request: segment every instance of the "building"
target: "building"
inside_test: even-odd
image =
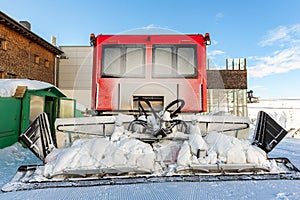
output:
[[[247,103],[247,77],[246,60],[245,58],[241,59],[226,59],[226,69],[220,70],[214,70],[208,69],[207,72],[208,101],[208,108],[209,112],[222,111],[230,113],[237,116],[248,116]]]
[[[58,83],[57,85],[68,97],[73,98],[80,104],[84,105],[84,107],[90,109],[91,107],[92,78],[93,54],[93,47],[89,46],[61,46],[60,49],[64,52],[59,60],[58,75]]]
[[[26,21],[18,22],[13,19],[4,13],[0,11],[0,79],[9,78],[21,78],[32,79],[47,82],[55,85],[56,81],[56,65],[56,57],[63,53],[60,49],[48,42],[31,31],[31,27],[30,23]]]

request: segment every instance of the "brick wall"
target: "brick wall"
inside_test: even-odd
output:
[[[2,76],[9,75],[15,75],[19,78],[25,78],[48,82],[49,83],[54,84],[54,76],[55,56],[54,54],[38,44],[28,39],[19,33],[10,29],[2,24],[0,24],[0,39],[4,40],[6,44],[6,49],[0,49],[0,71],[2,74]],[[39,58],[39,63],[35,62],[36,56],[40,57]]]
[[[208,89],[247,89],[247,71],[245,70],[207,70],[207,81]]]

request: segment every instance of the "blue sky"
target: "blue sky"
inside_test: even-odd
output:
[[[26,20],[31,23],[32,31],[49,41],[52,34],[57,37],[57,45],[89,45],[89,37],[90,33],[116,34],[133,29],[145,27],[158,27],[170,29],[182,33],[202,33],[209,32],[213,41],[212,45],[208,47],[208,55],[211,61],[211,65],[220,69],[224,68],[226,58],[247,58],[248,88],[254,91],[254,95],[264,98],[300,98],[300,83],[300,0],[281,1],[277,0],[253,0],[249,1],[233,0],[180,0],[149,0],[145,1],[139,0],[90,0],[82,1],[60,0],[43,1],[33,0],[0,0],[0,10],[18,21]]]

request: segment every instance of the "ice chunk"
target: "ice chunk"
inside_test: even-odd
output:
[[[191,155],[190,147],[189,143],[186,141],[182,144],[182,146],[178,154],[177,161],[177,165],[180,166],[189,166],[191,163],[192,153]]]
[[[195,155],[193,155],[191,161],[192,164],[199,164],[199,160],[198,159]]]
[[[190,132],[189,139],[189,143],[191,147],[192,154],[197,155],[199,149],[206,152],[208,150],[208,146],[202,137],[200,130],[200,128],[196,125],[198,124],[191,124],[189,127],[189,134]]]
[[[222,162],[226,162],[227,152],[231,147],[232,143],[232,138],[223,134],[213,131],[214,132],[209,132],[205,138],[204,138],[207,143],[208,144],[210,149],[215,151],[217,153],[218,157]]]
[[[150,124],[152,125],[150,126],[154,129],[152,130],[159,130],[160,129],[160,125],[158,120],[157,120],[153,114],[152,113],[149,117],[148,115],[147,121],[148,119],[147,123]]]
[[[250,163],[254,163],[260,165],[265,164],[267,161],[267,155],[263,150],[256,146],[252,146],[252,145],[247,149],[246,154],[247,162]]]
[[[116,124],[114,128],[114,130],[112,134],[110,139],[112,142],[119,141],[121,137],[125,131],[125,129],[123,125],[118,125]]]
[[[170,121],[171,119],[171,113],[167,111],[166,110],[163,114],[162,119],[164,121]]]
[[[153,144],[153,148],[156,154],[156,159],[157,161],[162,163],[167,162],[176,162],[181,146],[182,142],[176,141],[160,141],[162,142],[155,143]]]
[[[113,142],[118,141],[123,138],[125,137],[126,139],[127,135],[125,132],[125,129],[123,125],[123,123],[127,121],[128,120],[128,116],[123,114],[119,114],[116,118],[115,121],[115,125],[114,130],[111,136],[110,140]]]
[[[121,141],[119,145],[120,149],[124,152],[125,157],[127,158],[127,162],[126,165],[129,166],[135,166],[139,168],[151,170],[152,172],[153,168],[155,159],[155,155],[150,145],[139,140],[133,139],[125,139]]]
[[[208,156],[204,159],[206,159],[206,163],[209,164],[216,164],[217,162],[217,154],[214,150],[210,150],[208,153]]]
[[[231,164],[242,164],[246,163],[246,158],[245,153],[242,148],[238,145],[233,145],[227,152],[226,163]]]
[[[100,167],[105,168],[116,168],[124,166],[127,162],[127,160],[125,156],[125,153],[122,148],[121,148],[115,144],[108,148],[107,148],[104,155],[102,160],[101,161]]]

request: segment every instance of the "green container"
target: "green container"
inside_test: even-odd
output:
[[[61,91],[54,87],[50,87],[50,88],[34,90],[27,90],[22,98],[16,98],[12,97],[6,98],[0,97],[0,148],[3,148],[9,146],[18,141],[19,135],[27,129],[32,121],[40,114],[44,112],[47,114],[49,121],[51,132],[54,137],[55,131],[54,125],[56,118],[61,117],[75,117],[76,104],[75,100],[66,98],[64,94]]]
[[[4,97],[6,98],[0,98],[0,148],[3,148],[11,145],[15,143],[18,139],[20,131],[20,123],[21,117],[20,119],[21,113],[20,114],[21,106],[21,99],[11,98],[7,97],[9,98]]]

